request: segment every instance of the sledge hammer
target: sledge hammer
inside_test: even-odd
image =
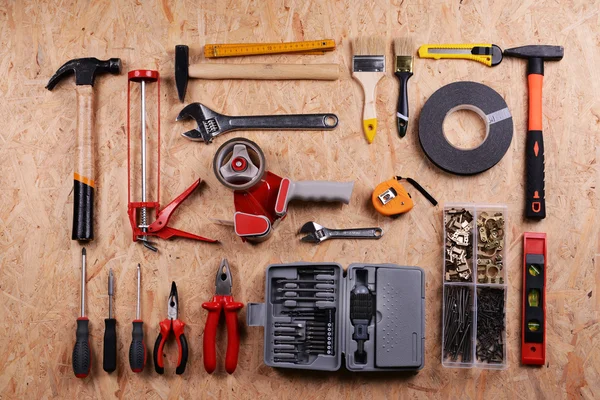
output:
[[[181,102],[184,100],[189,78],[212,79],[243,79],[266,80],[337,80],[339,76],[339,64],[229,64],[219,63],[189,64],[189,47],[185,45],[177,45],[175,49],[175,79],[178,95]]]
[[[95,58],[80,58],[71,60],[62,65],[50,79],[46,87],[48,90],[52,90],[62,78],[72,73],[75,75],[75,79],[77,99],[77,128],[76,151],[74,175],[74,198],[73,221],[72,240],[89,241],[94,239],[93,226],[93,205],[95,184],[94,179],[94,109],[93,86],[96,75],[103,73],[119,74],[121,70],[121,61],[118,57],[102,61]]]
[[[564,55],[564,46],[542,45],[529,45],[504,50],[504,56],[522,58],[529,60],[527,70],[529,98],[528,132],[526,142],[526,169],[527,173],[526,190],[526,202],[525,217],[532,219],[542,219],[546,217],[545,194],[544,152],[542,120],[542,92],[544,69],[544,61],[560,61]]]

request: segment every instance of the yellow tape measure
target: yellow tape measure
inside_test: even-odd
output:
[[[325,51],[330,51],[335,49],[335,40],[329,39],[322,40],[278,43],[248,43],[226,44],[206,44],[204,48],[204,54],[206,58],[211,58],[256,55],[290,53],[298,53],[321,54]]]

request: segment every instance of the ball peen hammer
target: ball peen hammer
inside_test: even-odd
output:
[[[545,194],[545,184],[543,132],[542,121],[542,92],[544,69],[544,61],[560,61],[564,55],[564,46],[544,45],[528,45],[504,50],[504,56],[528,59],[528,67],[527,71],[529,99],[528,132],[526,142],[526,169],[527,173],[526,192],[526,202],[525,217],[532,219],[542,219],[546,217]]]
[[[96,75],[104,73],[119,74],[121,70],[121,61],[118,57],[103,61],[96,58],[78,58],[69,61],[62,65],[50,79],[46,87],[48,90],[52,90],[60,80],[73,72],[75,76],[77,99],[77,135],[74,177],[74,200],[72,240],[89,241],[94,239],[93,228],[93,212],[94,190],[95,186],[94,177],[94,107],[93,86]]]
[[[339,64],[258,64],[254,63],[238,64],[210,63],[189,65],[189,47],[185,45],[177,45],[175,49],[175,79],[178,95],[181,102],[184,100],[189,78],[210,79],[241,79],[264,80],[337,80],[339,76]]]

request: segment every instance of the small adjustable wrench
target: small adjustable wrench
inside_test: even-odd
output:
[[[383,230],[379,227],[367,228],[345,229],[332,229],[326,228],[312,221],[304,224],[298,233],[306,233],[307,235],[301,238],[301,241],[312,243],[319,243],[328,239],[334,239],[338,238],[347,239],[380,239],[383,234]]]
[[[240,130],[330,130],[335,128],[338,124],[338,117],[334,114],[300,114],[278,115],[256,116],[229,116],[218,113],[200,103],[191,103],[182,109],[177,118],[177,121],[193,118],[197,122],[198,127],[183,133],[182,135],[187,138],[194,141],[202,141],[208,144],[217,136],[229,131]]]

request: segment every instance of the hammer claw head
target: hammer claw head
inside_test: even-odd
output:
[[[112,58],[108,60],[99,60],[96,58],[88,57],[90,58],[80,58],[71,60],[62,65],[50,79],[46,87],[48,90],[52,90],[62,78],[72,73],[75,73],[75,81],[76,85],[88,85],[93,86],[96,75],[102,73],[120,74],[122,66],[120,58]]]

